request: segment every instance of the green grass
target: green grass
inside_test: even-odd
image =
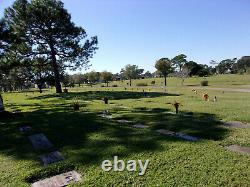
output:
[[[163,89],[158,87],[129,88],[125,91],[123,87],[112,88],[88,87],[69,89],[70,93],[66,94],[54,94],[54,90],[47,90],[41,94],[37,92],[3,93],[7,111],[19,109],[24,113],[24,117],[0,119],[4,124],[0,124],[0,186],[30,186],[31,179],[43,178],[74,167],[79,172],[83,175],[83,182],[72,186],[179,186],[250,186],[250,156],[227,151],[224,146],[232,144],[239,144],[245,146],[250,146],[250,129],[234,129],[222,127],[218,121],[219,119],[228,120],[236,120],[250,123],[250,93],[226,92],[206,89],[199,91],[197,95],[192,92],[189,86],[179,86],[180,80],[172,78],[167,82],[173,86],[168,88],[168,93],[162,93]],[[27,138],[27,134],[23,134],[18,131],[18,127],[25,124],[32,125],[33,130],[30,134],[43,132],[67,159],[57,164],[53,164],[44,168],[37,157],[44,152],[37,152],[33,150],[31,145]],[[150,163],[144,176],[138,176],[138,172],[113,172],[103,172],[100,166],[103,160],[109,159],[113,161],[113,155],[125,160],[149,159]],[[211,77],[207,78],[211,87],[218,85],[234,88],[238,85],[249,84],[249,76],[227,75],[225,76]],[[188,142],[177,138],[161,136],[154,131],[160,128],[183,132],[203,138],[198,142]],[[181,112],[194,112],[193,116],[187,117],[179,115],[173,115],[166,113],[175,109],[166,103],[177,101],[182,102]],[[118,125],[116,119],[127,119],[150,126],[150,129],[135,129],[128,125]],[[115,119],[106,120],[97,116],[102,110],[109,110]],[[203,92],[207,92],[211,98],[217,96],[218,102],[204,102],[201,96]],[[185,85],[198,84],[202,78],[192,78],[185,81]],[[74,112],[71,106],[77,99],[81,105],[80,111]],[[101,99],[105,96],[110,98],[109,105],[105,105]],[[150,93],[148,97],[143,97],[142,89]],[[150,85],[151,80],[141,80],[133,82],[145,81]],[[156,79],[157,85],[161,79]]]

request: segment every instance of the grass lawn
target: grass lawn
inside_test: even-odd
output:
[[[98,85],[93,87],[85,87],[69,89],[70,93],[66,94],[55,94],[53,90],[47,90],[41,94],[37,92],[3,93],[3,97],[5,102],[6,110],[11,111],[19,109],[23,112],[24,117],[20,117],[0,119],[0,186],[30,186],[30,182],[73,168],[83,175],[83,181],[71,186],[207,186],[250,186],[250,156],[228,151],[225,146],[233,144],[238,144],[244,146],[250,146],[250,128],[244,129],[229,128],[222,126],[219,120],[250,122],[250,93],[235,92],[216,90],[199,90],[197,95],[192,92],[190,85],[197,85],[202,78],[191,78],[184,81],[185,86],[180,86],[181,80],[170,78],[168,82],[167,94],[159,87],[124,88],[126,81],[113,83],[123,87],[102,88]],[[44,133],[57,149],[67,158],[63,161],[44,168],[37,157],[45,152],[35,152],[27,138],[27,134],[20,133],[18,127],[29,124],[34,129],[28,134]],[[130,160],[150,160],[146,173],[142,176],[138,175],[139,171],[135,172],[113,172],[104,172],[100,166],[103,160],[113,160],[114,155],[125,161]],[[242,85],[247,85],[250,81],[250,76],[234,75],[207,77],[210,87],[218,87],[237,88]],[[186,133],[203,139],[197,142],[190,142],[172,137],[162,136],[155,132],[156,129],[166,129]],[[174,110],[173,106],[166,104],[175,101],[181,102],[181,112],[193,112],[192,116],[175,115],[168,113]],[[118,124],[116,119],[125,119],[148,125],[148,129],[134,129],[131,124]],[[214,96],[218,97],[218,102],[204,102],[201,96],[204,92],[208,93],[211,101]],[[104,119],[97,115],[104,110],[109,110],[114,119]],[[74,101],[79,101],[81,105],[80,111],[74,112],[71,105]],[[111,99],[106,106],[101,99],[106,96]],[[156,79],[157,87],[161,84],[162,79]],[[149,93],[145,98],[142,93],[143,89]],[[147,81],[149,86],[152,80],[137,80],[143,82]]]

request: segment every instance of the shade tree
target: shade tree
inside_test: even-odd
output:
[[[15,30],[15,34],[21,41],[18,45],[13,42],[12,45],[12,52],[15,52],[22,60],[28,58],[32,59],[37,57],[41,57],[47,59],[47,64],[51,67],[55,81],[56,90],[57,94],[62,92],[60,81],[60,74],[67,68],[71,70],[74,70],[87,67],[90,59],[97,48],[97,36],[86,39],[87,37],[86,31],[81,27],[76,26],[71,20],[71,16],[65,8],[63,3],[59,0],[33,0],[29,1],[25,0],[16,0],[13,5],[5,10],[4,21],[9,30]]]
[[[167,80],[166,80],[169,73],[172,73],[174,70],[173,64],[172,64],[171,60],[170,60],[167,58],[162,58],[158,60],[157,60],[155,64],[155,67],[160,74],[161,72],[161,74],[164,78],[164,84],[166,87],[167,83]]]
[[[100,77],[102,81],[106,83],[107,87],[108,87],[109,82],[113,80],[113,78],[114,78],[112,73],[107,71],[103,71],[102,73],[101,71]]]
[[[133,65],[129,64],[127,65],[123,68],[122,68],[120,72],[122,75],[124,77],[129,80],[129,85],[132,86],[132,79],[136,79],[140,77],[144,70],[144,69],[137,68],[139,67],[137,65]]]

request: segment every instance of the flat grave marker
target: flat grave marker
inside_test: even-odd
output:
[[[172,131],[164,129],[159,129],[155,131],[163,135],[171,136],[179,138],[190,141],[196,141],[200,140],[200,138],[193,136],[188,135],[183,133],[177,132]]]
[[[32,127],[30,126],[22,126],[24,127],[19,127],[19,131],[22,132],[28,132],[32,130]]]
[[[112,119],[112,115],[101,114],[97,116],[108,119]]]
[[[117,120],[118,123],[122,123],[123,124],[128,123],[132,123],[132,121],[124,120],[126,119],[120,119],[122,120]]]
[[[157,132],[164,135],[174,136],[175,132],[164,129],[159,129],[155,131]]]
[[[138,128],[143,128],[141,129],[148,128],[148,126],[141,124],[137,124],[133,125],[133,127]]]
[[[244,123],[237,121],[230,121],[226,122],[222,122],[224,126],[236,128],[246,128],[250,127],[250,126],[245,123]]]
[[[229,149],[228,150],[240,153],[245,154],[249,154],[250,156],[250,147],[245,147],[237,145],[231,145],[225,148]]]
[[[198,141],[199,139],[199,138],[192,136],[181,133],[175,133],[176,137],[179,137],[186,140],[191,141]]]
[[[38,157],[42,160],[42,161],[44,165],[45,166],[46,166],[53,163],[61,161],[65,159],[62,154],[58,151],[55,151],[48,154],[45,154]]]
[[[42,134],[37,134],[29,136],[28,137],[32,144],[35,150],[44,150],[49,149],[53,147],[53,144],[49,141],[45,135],[41,133]]]
[[[31,187],[64,187],[69,185],[73,183],[75,183],[81,181],[81,175],[75,171],[73,170],[74,171],[67,172],[59,175],[53,176],[53,177],[38,181],[32,184]]]

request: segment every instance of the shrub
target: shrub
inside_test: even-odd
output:
[[[118,87],[118,85],[112,85],[112,87]]]
[[[156,82],[155,81],[151,81],[151,84],[154,85],[155,85]]]
[[[206,80],[202,80],[204,81],[201,81],[200,85],[201,83],[201,86],[208,86],[208,81]]]
[[[101,87],[106,87],[103,85],[101,85]]]
[[[147,86],[147,83],[137,83],[136,86]]]

